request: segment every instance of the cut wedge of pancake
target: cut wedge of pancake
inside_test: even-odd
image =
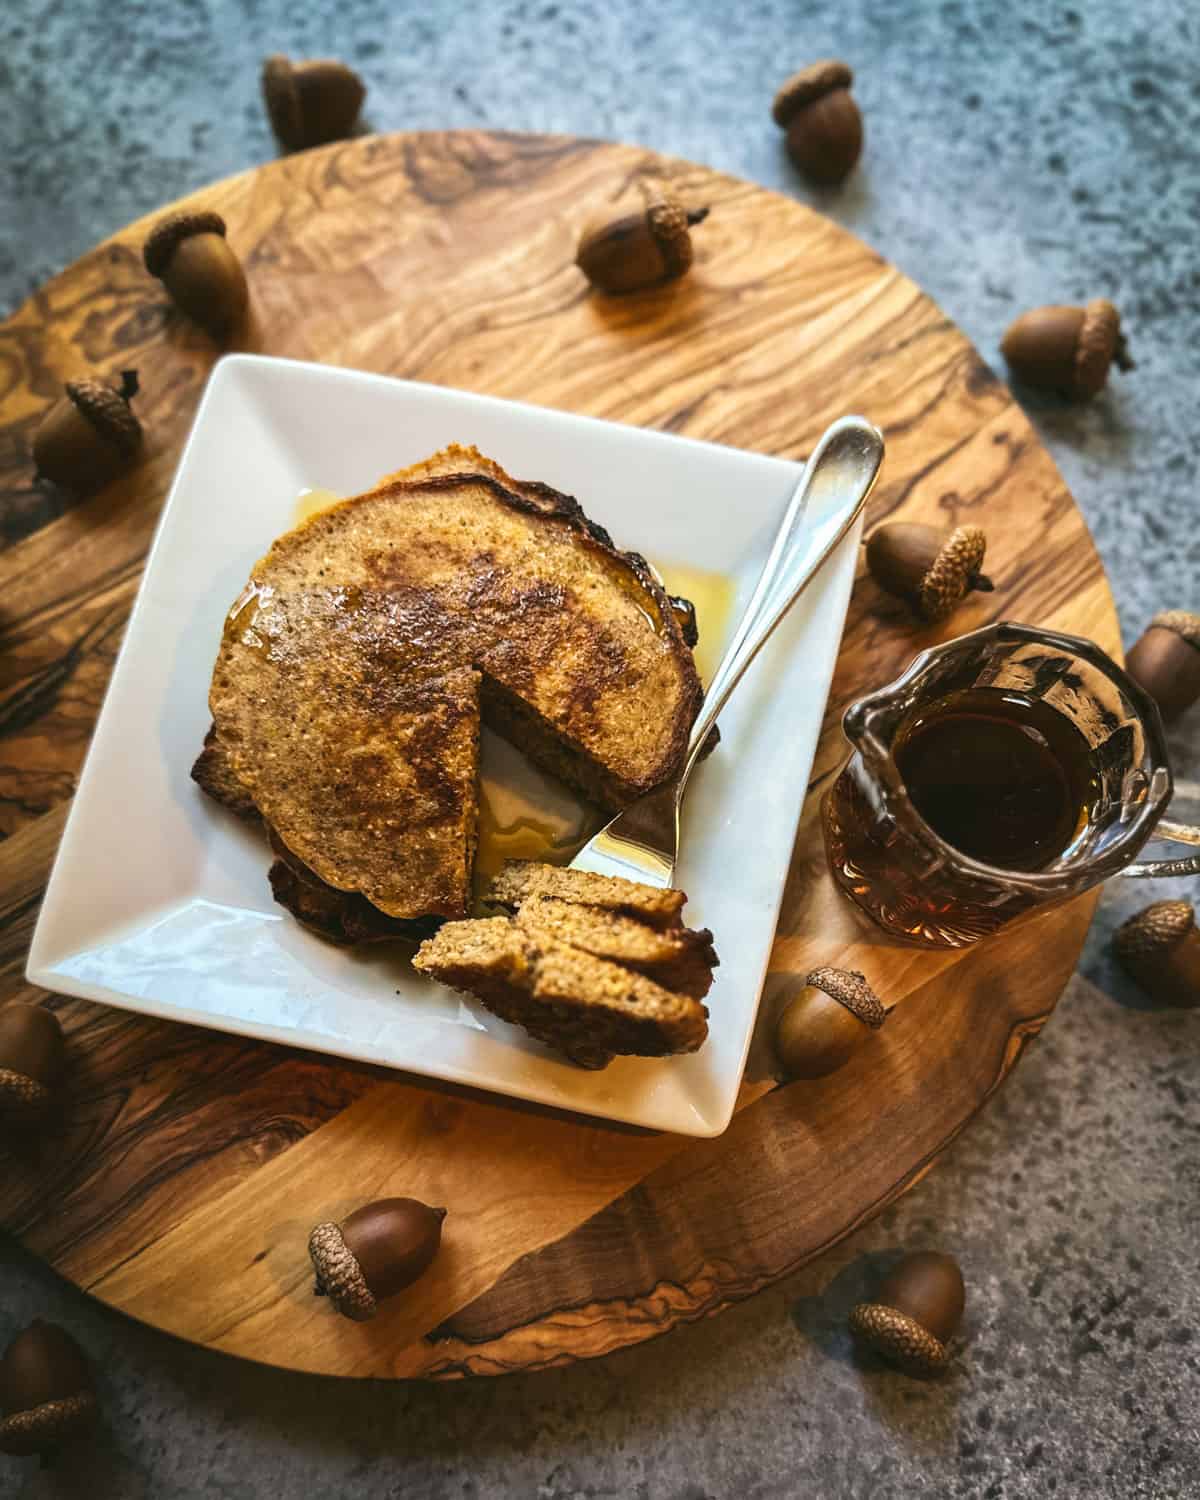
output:
[[[644,976],[552,938],[536,935],[503,917],[446,923],[418,949],[413,966],[444,984],[475,996],[491,1011],[586,1068],[604,1067],[615,1054],[660,1056],[697,1050],[707,1035],[706,1009],[692,997],[670,992]]]
[[[707,1009],[699,1001],[709,990],[717,960],[710,931],[692,931],[681,924],[684,893],[659,891],[632,882],[526,862],[511,862],[493,881],[485,899],[515,907],[513,915],[446,923],[417,950],[414,967],[453,988],[471,994],[491,1011],[584,1067],[603,1067],[617,1054],[664,1056],[697,1050],[707,1035]],[[663,921],[669,895],[671,919]]]

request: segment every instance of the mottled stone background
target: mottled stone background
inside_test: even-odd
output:
[[[343,55],[367,78],[369,126],[380,131],[469,125],[614,136],[697,159],[813,202],[920,281],[994,363],[1005,324],[1026,305],[1107,294],[1122,308],[1139,368],[1086,410],[1038,404],[1033,415],[1089,521],[1113,581],[1127,644],[1159,607],[1200,607],[1197,393],[1200,389],[1200,18],[1193,0],[979,0],[716,4],[701,0],[416,5],[409,0],[112,0],[5,0],[0,38],[0,307],[10,307],[117,226],[208,181],[270,158],[275,149],[258,101],[257,68],[266,51]],[[96,1444],[45,1473],[11,1461],[0,1469],[0,1494],[122,1500],[260,1496],[427,1500],[765,1500],[769,1497],[1180,1497],[1200,1495],[1200,1295],[1196,1224],[1200,1198],[1200,1014],[1156,1010],[1112,968],[1103,944],[1115,920],[1159,891],[1127,884],[1107,893],[1082,968],[1049,1030],[998,1098],[914,1193],[823,1261],[743,1307],[659,1343],[565,1372],[447,1388],[339,1383],[278,1374],[184,1346],[108,1313],[0,1240],[0,1342],[37,1313],[70,1323],[97,1357],[108,1418]],[[969,1319],[963,1357],[948,1380],[926,1385],[856,1361],[844,1332],[844,1313],[897,1248],[932,1245],[958,1253],[969,1281]],[[862,167],[841,192],[815,194],[791,172],[767,113],[774,88],[796,65],[832,53],[853,63],[868,139]],[[1200,716],[1194,710],[1174,736],[1180,766],[1197,775]]]

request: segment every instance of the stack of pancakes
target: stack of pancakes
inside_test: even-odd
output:
[[[701,699],[688,620],[638,555],[620,551],[573,499],[537,482],[516,481],[474,449],[454,446],[317,515],[279,539],[257,565],[227,618],[209,692],[213,724],[192,774],[205,790],[241,816],[263,820],[276,858],[269,876],[276,898],[308,926],[337,942],[358,943],[428,930],[433,923],[469,913],[477,828],[479,736],[481,720],[608,813],[621,808],[678,771]]]

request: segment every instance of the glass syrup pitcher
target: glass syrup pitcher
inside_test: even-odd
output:
[[[921,653],[899,679],[849,706],[843,723],[854,752],[821,805],[829,867],[842,891],[891,936],[929,948],[963,947],[1038,909],[1064,902],[1114,875],[1184,875],[1200,872],[1200,856],[1138,864],[1136,857],[1152,834],[1200,846],[1200,829],[1161,821],[1174,789],[1158,710],[1147,694],[1095,644],[1084,639],[1012,623],[998,623]]]

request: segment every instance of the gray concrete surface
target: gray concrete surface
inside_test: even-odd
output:
[[[378,130],[471,125],[617,136],[704,161],[814,202],[920,281],[996,365],[1004,325],[1025,305],[1108,294],[1123,309],[1139,368],[1086,410],[1039,403],[1030,409],[1088,518],[1113,581],[1127,643],[1159,607],[1200,607],[1200,502],[1196,499],[1200,184],[1200,19],[1191,0],[939,3],[641,3],[418,5],[402,0],[67,3],[7,0],[0,30],[0,308],[9,308],[99,238],[159,203],[274,154],[257,95],[257,66],[266,51],[344,55],[369,81],[368,123]],[[0,1342],[36,1314],[67,1321],[99,1359],[108,1417],[96,1444],[43,1474],[12,1461],[0,1469],[0,1495],[123,1497],[488,1497],[493,1500],[759,1500],[795,1497],[1179,1497],[1200,1496],[1200,1290],[1194,1230],[1200,1195],[1200,1014],[1157,1010],[1111,966],[1104,940],[1119,917],[1168,888],[1116,884],[1107,893],[1081,969],[1052,1026],[1003,1092],[914,1193],[815,1267],[721,1318],[587,1368],[466,1388],[345,1384],[285,1376],[180,1345],[105,1312],[0,1239]],[[842,1330],[845,1310],[899,1247],[950,1248],[966,1268],[970,1308],[963,1358],[947,1381],[925,1385],[857,1361]],[[814,193],[791,171],[767,112],[774,87],[794,65],[830,53],[852,61],[868,137],[862,168],[839,193]],[[1174,737],[1179,766],[1197,776],[1200,718],[1194,710]]]

